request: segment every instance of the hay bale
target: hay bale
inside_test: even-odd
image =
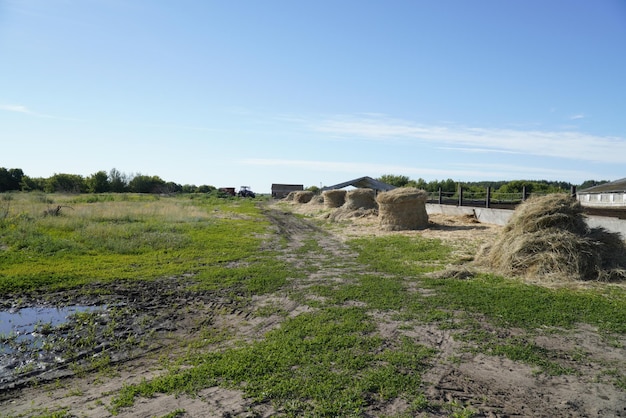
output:
[[[575,199],[571,199],[569,195],[561,193],[555,193],[540,197],[532,198],[517,207],[513,215],[505,227],[506,231],[513,230],[519,233],[540,231],[550,228],[556,228],[562,230],[566,230],[576,234],[584,234],[589,230],[583,216],[583,209],[579,202]]]
[[[378,207],[376,200],[376,195],[374,189],[364,188],[359,188],[346,192],[345,199],[345,203],[343,207],[348,210],[369,209],[377,209]]]
[[[315,194],[311,191],[298,191],[294,193],[294,197],[293,199],[295,203],[300,203],[302,204],[310,202],[314,195]]]
[[[338,208],[342,206],[345,202],[346,190],[328,190],[323,192],[324,203],[325,207],[330,208]]]
[[[295,197],[296,192],[292,191],[291,193],[290,191],[284,199],[287,201],[293,201]]]
[[[376,199],[379,207],[379,224],[381,229],[386,230],[409,230],[422,229],[428,227],[428,216],[425,208],[425,204],[429,194],[423,190],[415,188],[397,188],[390,191],[384,192],[379,194]]]
[[[532,277],[545,276],[566,280],[613,280],[626,276],[626,246],[619,236],[601,229],[590,230],[586,224],[580,203],[566,194],[552,194],[547,196],[531,198],[519,206],[492,246],[477,256],[477,261],[490,267],[501,273]]]
[[[318,194],[315,194],[308,204],[313,205],[322,205],[324,204],[324,200],[322,196]]]

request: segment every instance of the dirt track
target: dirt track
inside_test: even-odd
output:
[[[249,340],[261,338],[266,331],[280,325],[280,316],[260,317],[253,314],[258,309],[278,302],[290,317],[313,308],[289,300],[288,291],[256,298],[249,305],[239,306],[225,295],[190,291],[187,287],[194,282],[192,276],[155,282],[123,283],[96,286],[90,297],[83,291],[45,295],[45,303],[85,304],[89,303],[121,306],[124,314],[115,335],[134,336],[144,342],[139,346],[124,346],[118,351],[101,336],[99,352],[81,353],[85,357],[108,353],[114,363],[109,373],[91,373],[57,365],[52,379],[63,376],[62,380],[44,385],[28,385],[38,377],[46,377],[46,373],[34,373],[14,381],[16,388],[8,391],[8,383],[0,396],[0,410],[9,416],[32,416],[46,408],[67,408],[73,416],[106,417],[111,415],[107,408],[113,394],[125,383],[135,382],[160,374],[160,359],[176,356],[182,341],[195,337],[202,326],[223,329],[240,339]],[[537,344],[554,351],[558,361],[579,371],[577,375],[551,376],[536,373],[530,366],[503,358],[472,352],[471,348],[454,338],[461,331],[440,329],[436,324],[407,323],[394,320],[393,312],[375,312],[379,335],[386,339],[397,339],[404,334],[438,351],[424,378],[423,390],[431,402],[449,403],[460,402],[477,412],[475,416],[508,417],[557,417],[626,416],[626,393],[612,384],[602,373],[608,367],[626,369],[625,339],[610,344],[589,327],[583,326],[574,331],[526,335],[520,330],[498,329],[483,321],[484,330],[502,337],[523,334]],[[268,207],[265,214],[288,244],[281,251],[281,257],[303,271],[316,271],[305,278],[289,281],[289,289],[303,289],[317,282],[343,281],[367,270],[355,261],[356,257],[344,243],[345,237],[378,233],[371,219],[360,219],[347,228],[331,226],[330,232],[279,207]],[[163,395],[148,399],[140,398],[133,407],[122,411],[120,415],[137,417],[162,416],[182,407],[190,417],[271,416],[277,413],[269,404],[254,404],[236,391],[210,387],[195,397]],[[493,236],[493,229],[478,225],[469,219],[439,217],[429,230],[408,233],[451,238],[457,242],[465,237],[476,244]],[[384,404],[371,405],[366,416],[401,415],[408,406],[405,400],[401,399]],[[313,238],[322,250],[316,254],[295,251]],[[44,299],[44,294],[21,299],[24,305]],[[431,410],[422,416],[448,416],[443,410]],[[420,290],[407,279],[407,286],[416,292]],[[308,269],[304,267],[329,266],[322,269]],[[575,359],[570,355],[575,351],[580,354]],[[276,240],[265,243],[275,247]],[[5,300],[5,306],[16,300]],[[103,330],[107,323],[103,318]]]

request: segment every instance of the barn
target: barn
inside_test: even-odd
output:
[[[351,186],[357,188],[367,188],[375,190],[377,192],[388,191],[396,188],[395,186],[384,183],[368,176],[358,178],[331,186],[323,187],[322,191],[328,190],[341,189]]]
[[[626,209],[626,178],[622,178],[622,179],[588,188],[577,192],[577,198],[582,206],[589,207],[607,208],[616,209]]]
[[[272,184],[271,189],[271,194],[273,198],[277,199],[281,199],[286,197],[290,192],[299,191],[303,191],[304,189],[303,185],[299,184]]]

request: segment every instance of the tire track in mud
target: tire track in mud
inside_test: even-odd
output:
[[[292,317],[310,309],[282,294],[255,296],[245,304],[219,292],[199,291],[193,288],[195,282],[192,276],[149,281],[133,281],[89,284],[79,289],[61,291],[49,294],[31,294],[3,300],[5,307],[19,300],[20,306],[99,305],[106,305],[127,311],[123,318],[118,318],[120,330],[138,338],[153,332],[150,349],[138,350],[132,353],[119,353],[102,337],[101,349],[86,350],[73,360],[88,359],[100,354],[110,354],[113,363],[127,370],[122,372],[129,380],[125,382],[121,379],[110,384],[108,392],[114,393],[124,383],[129,383],[146,376],[154,375],[155,362],[149,358],[176,347],[176,341],[187,335],[193,336],[203,328],[226,329],[233,341],[255,341],[284,321],[285,315],[257,316],[256,311],[269,303],[276,303]],[[360,267],[353,261],[356,256],[350,249],[317,226],[290,213],[267,207],[262,212],[276,230],[265,245],[279,252],[279,257],[299,271],[308,271],[315,267],[316,272],[291,282],[294,287],[303,288],[315,282],[335,280],[348,272],[356,273]],[[80,382],[85,378],[78,376],[70,366],[71,358],[62,364],[52,365],[34,373],[17,375],[10,381],[4,382],[0,405],[12,405],[18,415],[37,407],[44,407],[50,403],[51,395],[38,387],[31,387],[31,383],[53,381],[62,378],[67,382]],[[249,400],[236,395],[231,402],[214,402],[215,393],[223,393],[220,388],[203,391],[207,394],[204,402],[181,397],[178,401],[183,409],[201,411],[197,416],[203,416],[206,411],[211,411],[210,416],[249,416],[251,410],[257,410],[259,416],[270,416],[273,412],[267,410],[267,405],[255,405]],[[92,402],[66,400],[61,390],[55,402],[70,404],[72,413],[81,416],[109,416],[104,406],[106,399],[98,388],[78,383],[86,388],[84,396]],[[139,404],[123,412],[128,416],[145,416],[146,409],[155,415],[171,412],[160,397],[148,400],[142,399]],[[298,250],[313,239],[323,251],[306,252]],[[26,395],[31,400],[27,406],[14,401]],[[333,269],[323,268],[332,259]],[[193,315],[184,309],[193,305]],[[138,372],[137,366],[147,369]],[[99,399],[101,405],[93,405]],[[26,354],[23,361],[29,361]],[[101,325],[106,326],[104,319]]]

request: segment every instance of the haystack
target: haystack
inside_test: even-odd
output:
[[[324,200],[322,196],[319,194],[315,194],[312,198],[309,203],[311,205],[322,205],[324,204]]]
[[[324,203],[325,207],[330,208],[337,208],[342,206],[345,202],[346,190],[328,190],[323,192]]]
[[[593,280],[613,280],[626,278],[626,245],[617,234],[611,233],[601,228],[589,229],[585,221],[581,204],[566,194],[553,194],[541,197],[531,198],[519,206],[492,246],[479,255],[477,261],[487,265],[500,273],[534,277],[547,276],[558,279]]]
[[[302,204],[310,202],[314,195],[315,194],[311,191],[298,191],[294,193],[294,197],[293,199],[295,203],[300,203]]]
[[[386,230],[409,230],[422,229],[428,227],[428,217],[425,206],[428,195],[426,191],[415,188],[398,188],[385,192],[379,194],[376,199],[379,207],[379,224],[381,229]]]
[[[286,201],[293,201],[296,193],[295,191],[291,191],[293,192],[289,192],[285,198]]]
[[[345,199],[345,203],[343,206],[346,210],[371,209],[377,209],[376,197],[374,189],[364,188],[359,188],[346,192]]]

